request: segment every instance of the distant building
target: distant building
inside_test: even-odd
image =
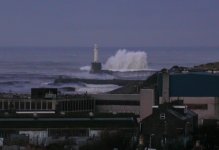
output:
[[[165,97],[168,98],[170,102],[177,100],[182,100],[185,105],[190,109],[197,113],[199,117],[199,123],[202,123],[204,119],[219,119],[219,74],[217,74],[202,72],[191,73],[187,72],[188,73],[174,73],[166,74],[166,78],[163,73],[158,75],[158,90],[159,102],[156,103],[162,104],[165,100],[164,101]],[[168,93],[168,97],[163,92],[165,89]],[[167,82],[168,86],[164,87],[163,83]]]
[[[141,128],[141,132],[144,138],[144,144],[147,148],[166,149],[178,149],[184,147],[185,149],[192,146],[190,142],[192,141],[192,135],[198,126],[198,115],[190,109],[188,107],[183,100],[178,98],[172,99],[172,80],[167,70],[162,70],[162,73],[158,74],[158,82],[154,89],[141,89],[140,100],[140,112]]]
[[[29,138],[29,142],[37,144],[43,143],[45,146],[48,139],[60,137],[79,137],[79,139],[82,137],[86,139],[90,138],[89,136],[106,129],[107,130],[124,130],[136,137],[138,126],[136,117],[138,117],[139,112],[136,112],[136,107],[139,103],[137,97],[129,98],[130,103],[127,103],[126,97],[117,96],[106,99],[106,95],[99,99],[95,96],[85,94],[79,95],[61,95],[57,93],[57,89],[50,89],[41,88],[37,89],[32,89],[32,95],[0,94],[0,138],[4,138],[4,144],[12,144],[11,135],[26,134]],[[14,138],[13,141],[17,142]]]
[[[56,95],[54,94],[49,93],[48,96],[46,93],[44,96],[40,95],[38,96],[40,97],[32,96],[36,94],[34,94],[31,96],[35,98],[32,98],[28,95],[7,94],[1,95],[0,96],[0,113],[15,113],[19,114],[26,113],[55,113],[56,107]],[[43,91],[46,89],[42,89]],[[37,91],[39,92],[38,89]],[[33,91],[35,91],[34,89]]]
[[[5,113],[5,112],[9,113],[24,114],[32,114],[36,113],[41,114],[69,113],[87,113],[91,112],[96,113],[111,113],[109,114],[126,113],[133,114],[137,117],[141,116],[140,115],[140,94],[96,94],[90,95],[86,94],[66,95],[62,95],[58,94],[57,89],[45,88],[35,88],[31,90],[31,96],[27,95],[18,94],[8,94],[0,95],[0,113]]]

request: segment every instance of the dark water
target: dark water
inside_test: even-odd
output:
[[[87,78],[100,78],[104,79],[113,78],[112,76],[108,75],[92,75],[87,71],[79,69],[84,66],[88,66],[92,60],[93,56],[93,48],[91,47],[57,48],[41,48],[37,47],[33,48],[21,48],[23,47],[15,48],[5,48],[1,47],[0,50],[0,92],[17,92],[22,93],[29,92],[31,87],[55,87],[51,83],[57,78],[61,75],[72,77]],[[129,51],[145,51],[147,54],[147,61],[149,69],[154,69],[169,68],[174,65],[187,66],[192,66],[205,63],[218,61],[219,57],[219,48],[199,47],[183,47],[161,48],[163,47],[132,48],[120,47],[126,49]],[[108,58],[116,53],[119,48],[108,48],[100,47],[99,53],[100,61],[104,64]],[[80,88],[80,85],[76,85],[72,83],[68,85],[58,85],[58,87],[75,86]],[[88,85],[92,88],[99,88],[94,86]],[[101,89],[104,87],[100,87]]]

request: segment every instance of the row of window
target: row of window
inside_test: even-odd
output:
[[[140,101],[130,100],[96,100],[96,105],[124,105],[128,106],[126,105],[135,106],[139,106],[140,105]]]
[[[21,101],[10,102],[8,101],[0,101],[0,110],[16,109],[17,110],[50,110],[54,109],[52,107],[52,101],[25,101],[27,102]]]
[[[139,106],[141,102],[137,101],[132,101],[114,100],[84,100],[58,101],[57,102],[57,106],[54,104],[53,106],[53,103],[56,103],[55,101],[45,100],[39,101],[41,100],[34,101],[28,100],[30,101],[23,101],[25,100],[17,101],[12,101],[0,100],[0,110],[6,110],[10,109],[21,110],[48,110],[57,109],[61,111],[72,111],[76,112],[83,111],[92,111],[95,109],[95,105],[122,105]],[[56,106],[57,108],[54,107]]]
[[[83,111],[93,111],[95,107],[94,100],[76,100],[72,101],[62,101],[58,102],[58,109],[62,111],[80,112]]]

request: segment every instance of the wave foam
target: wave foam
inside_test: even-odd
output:
[[[81,69],[79,70],[86,71],[90,71],[91,70],[91,66],[84,66],[79,68]]]
[[[121,49],[117,51],[117,53],[113,56],[112,56],[109,58],[108,59],[104,65],[104,69],[109,70],[127,70],[146,70],[148,67],[147,60],[147,56],[146,52],[140,51],[128,51],[125,49]]]
[[[86,92],[90,94],[92,94],[105,93],[116,89],[120,87],[120,86],[112,84],[105,84],[101,85],[91,84],[86,84],[86,87],[76,88],[76,92],[80,93],[84,93]]]

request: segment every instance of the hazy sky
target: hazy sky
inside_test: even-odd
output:
[[[0,46],[90,46],[96,43],[102,46],[219,46],[219,0],[0,0]]]

